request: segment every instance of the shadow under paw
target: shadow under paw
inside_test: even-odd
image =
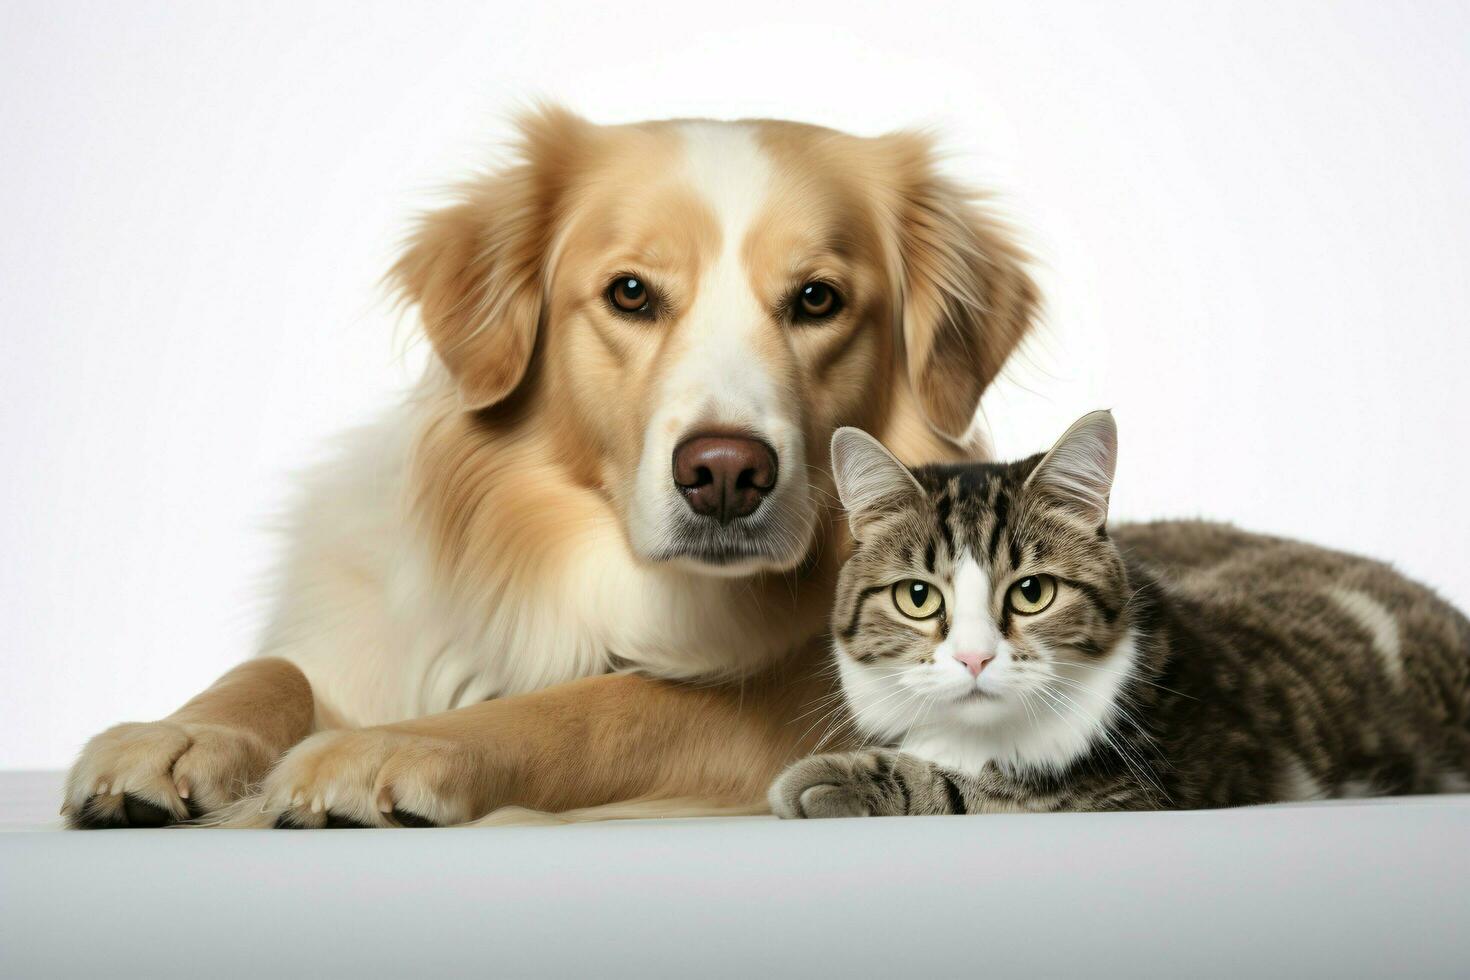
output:
[[[393,819],[401,826],[407,828],[435,828],[441,826],[429,819],[418,814],[395,807],[392,812]]]
[[[79,811],[68,815],[66,824],[73,829],[88,829],[158,828],[181,823],[180,818],[167,808],[131,793],[120,796],[92,796]],[[189,820],[197,819],[203,812],[191,801],[186,801]]]
[[[301,815],[290,812],[283,813],[278,817],[273,825],[275,829],[297,830],[308,829],[374,829],[373,825],[361,822],[352,818],[328,811],[323,815],[309,814]],[[408,828],[432,828],[440,826],[429,819],[409,811],[396,808],[391,812],[391,818],[397,826]],[[303,818],[312,821],[303,823]]]

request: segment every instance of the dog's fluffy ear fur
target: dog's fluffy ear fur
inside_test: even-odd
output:
[[[525,376],[534,350],[543,307],[545,260],[560,204],[593,126],[562,108],[544,107],[519,118],[518,159],[508,167],[466,183],[458,189],[459,202],[426,215],[389,277],[407,301],[417,303],[427,336],[458,387],[466,409],[488,408],[511,395]]]
[[[903,337],[909,381],[930,424],[942,435],[959,442],[970,427],[981,395],[1030,328],[1038,308],[1038,290],[1025,269],[1026,257],[1005,226],[978,206],[975,194],[937,172],[931,139],[919,134],[901,133],[882,138],[894,155],[899,177],[899,246],[903,268]]]

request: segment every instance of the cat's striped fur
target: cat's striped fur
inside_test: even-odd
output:
[[[1096,412],[1075,425],[1050,453],[1014,463],[922,467],[910,473],[869,437],[846,429],[834,441],[834,466],[858,544],[841,577],[831,628],[845,695],[856,728],[884,747],[808,758],[795,764],[772,786],[771,805],[782,817],[1218,807],[1314,798],[1470,790],[1470,622],[1430,590],[1371,560],[1200,521],[1108,526],[1105,517],[1117,444],[1111,415]],[[941,592],[941,608],[929,619],[910,618],[893,587],[914,579]],[[1056,582],[1050,605],[1028,615],[1011,608],[1011,587],[1048,577]]]

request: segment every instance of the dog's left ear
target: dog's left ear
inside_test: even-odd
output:
[[[1031,327],[1038,308],[1038,290],[1025,268],[1026,256],[1003,225],[977,205],[977,195],[937,172],[931,141],[919,134],[903,133],[883,138],[896,156],[902,198],[899,205],[899,246],[903,268],[903,338],[909,382],[931,427],[952,440],[960,440],[969,428],[983,392]]]
[[[557,210],[593,125],[563,109],[544,107],[521,117],[517,162],[459,187],[460,202],[427,215],[389,276],[404,297],[419,306],[425,332],[455,382],[466,409],[486,408],[505,399],[519,386],[531,362],[542,315],[546,251],[557,220]]]

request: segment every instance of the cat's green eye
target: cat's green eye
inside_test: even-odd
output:
[[[939,589],[928,583],[915,579],[899,581],[893,586],[892,593],[895,605],[904,616],[914,619],[923,620],[931,618],[939,613],[943,605],[943,599]]]
[[[1007,603],[1014,613],[1024,615],[1033,615],[1046,609],[1053,601],[1057,591],[1056,580],[1050,575],[1037,575],[1023,578],[1011,586],[1007,594]]]

